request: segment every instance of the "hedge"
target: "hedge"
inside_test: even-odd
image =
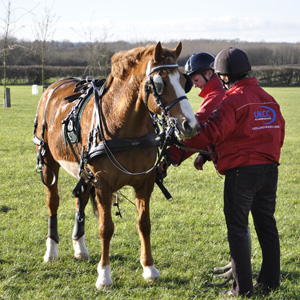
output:
[[[257,77],[261,85],[270,86],[300,86],[300,65],[289,65],[287,66],[256,66],[252,67],[251,76]],[[41,84],[42,71],[41,66],[19,66],[16,65],[7,67],[7,84]],[[81,77],[83,78],[91,74],[89,67],[73,66],[45,66],[45,80],[47,84],[58,78],[77,77]],[[105,72],[97,68],[95,77],[100,78],[105,77]],[[0,76],[3,84],[3,66],[0,66]]]
[[[7,66],[7,75],[6,84],[41,84],[42,70],[41,66],[33,65],[35,66],[21,66],[16,65],[12,66]],[[80,77],[85,77],[89,75],[89,67],[73,66],[45,66],[45,82],[48,83],[50,79],[57,78]],[[0,66],[0,76],[3,84],[3,66]],[[98,69],[95,77],[103,77],[101,70]]]

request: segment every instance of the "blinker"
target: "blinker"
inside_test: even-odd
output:
[[[164,87],[164,83],[162,78],[159,74],[155,74],[153,77],[153,81],[156,91],[159,94],[157,95],[161,95],[163,93]]]

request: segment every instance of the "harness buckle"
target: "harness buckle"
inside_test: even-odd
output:
[[[167,122],[169,127],[169,128],[173,128],[173,131],[177,132],[175,133],[179,135],[180,132],[179,131],[176,125],[177,125],[177,122],[175,118],[171,117],[169,117]]]

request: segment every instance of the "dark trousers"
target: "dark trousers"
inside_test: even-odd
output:
[[[253,295],[253,289],[250,246],[247,235],[248,219],[250,210],[253,217],[255,228],[261,248],[263,260],[257,282],[271,288],[275,288],[279,286],[280,269],[280,247],[276,221],[274,217],[278,176],[278,167],[275,162],[270,164],[253,165],[233,169],[226,172],[224,192],[224,212],[226,220],[234,281],[231,290],[236,295],[245,295],[249,296]]]

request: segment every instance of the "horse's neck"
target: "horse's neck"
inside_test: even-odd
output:
[[[107,132],[110,137],[138,137],[153,132],[153,126],[149,125],[149,115],[141,98],[140,85],[134,80],[129,79],[125,82],[114,82],[114,85],[108,90],[112,90],[104,97],[103,112],[107,121]]]

